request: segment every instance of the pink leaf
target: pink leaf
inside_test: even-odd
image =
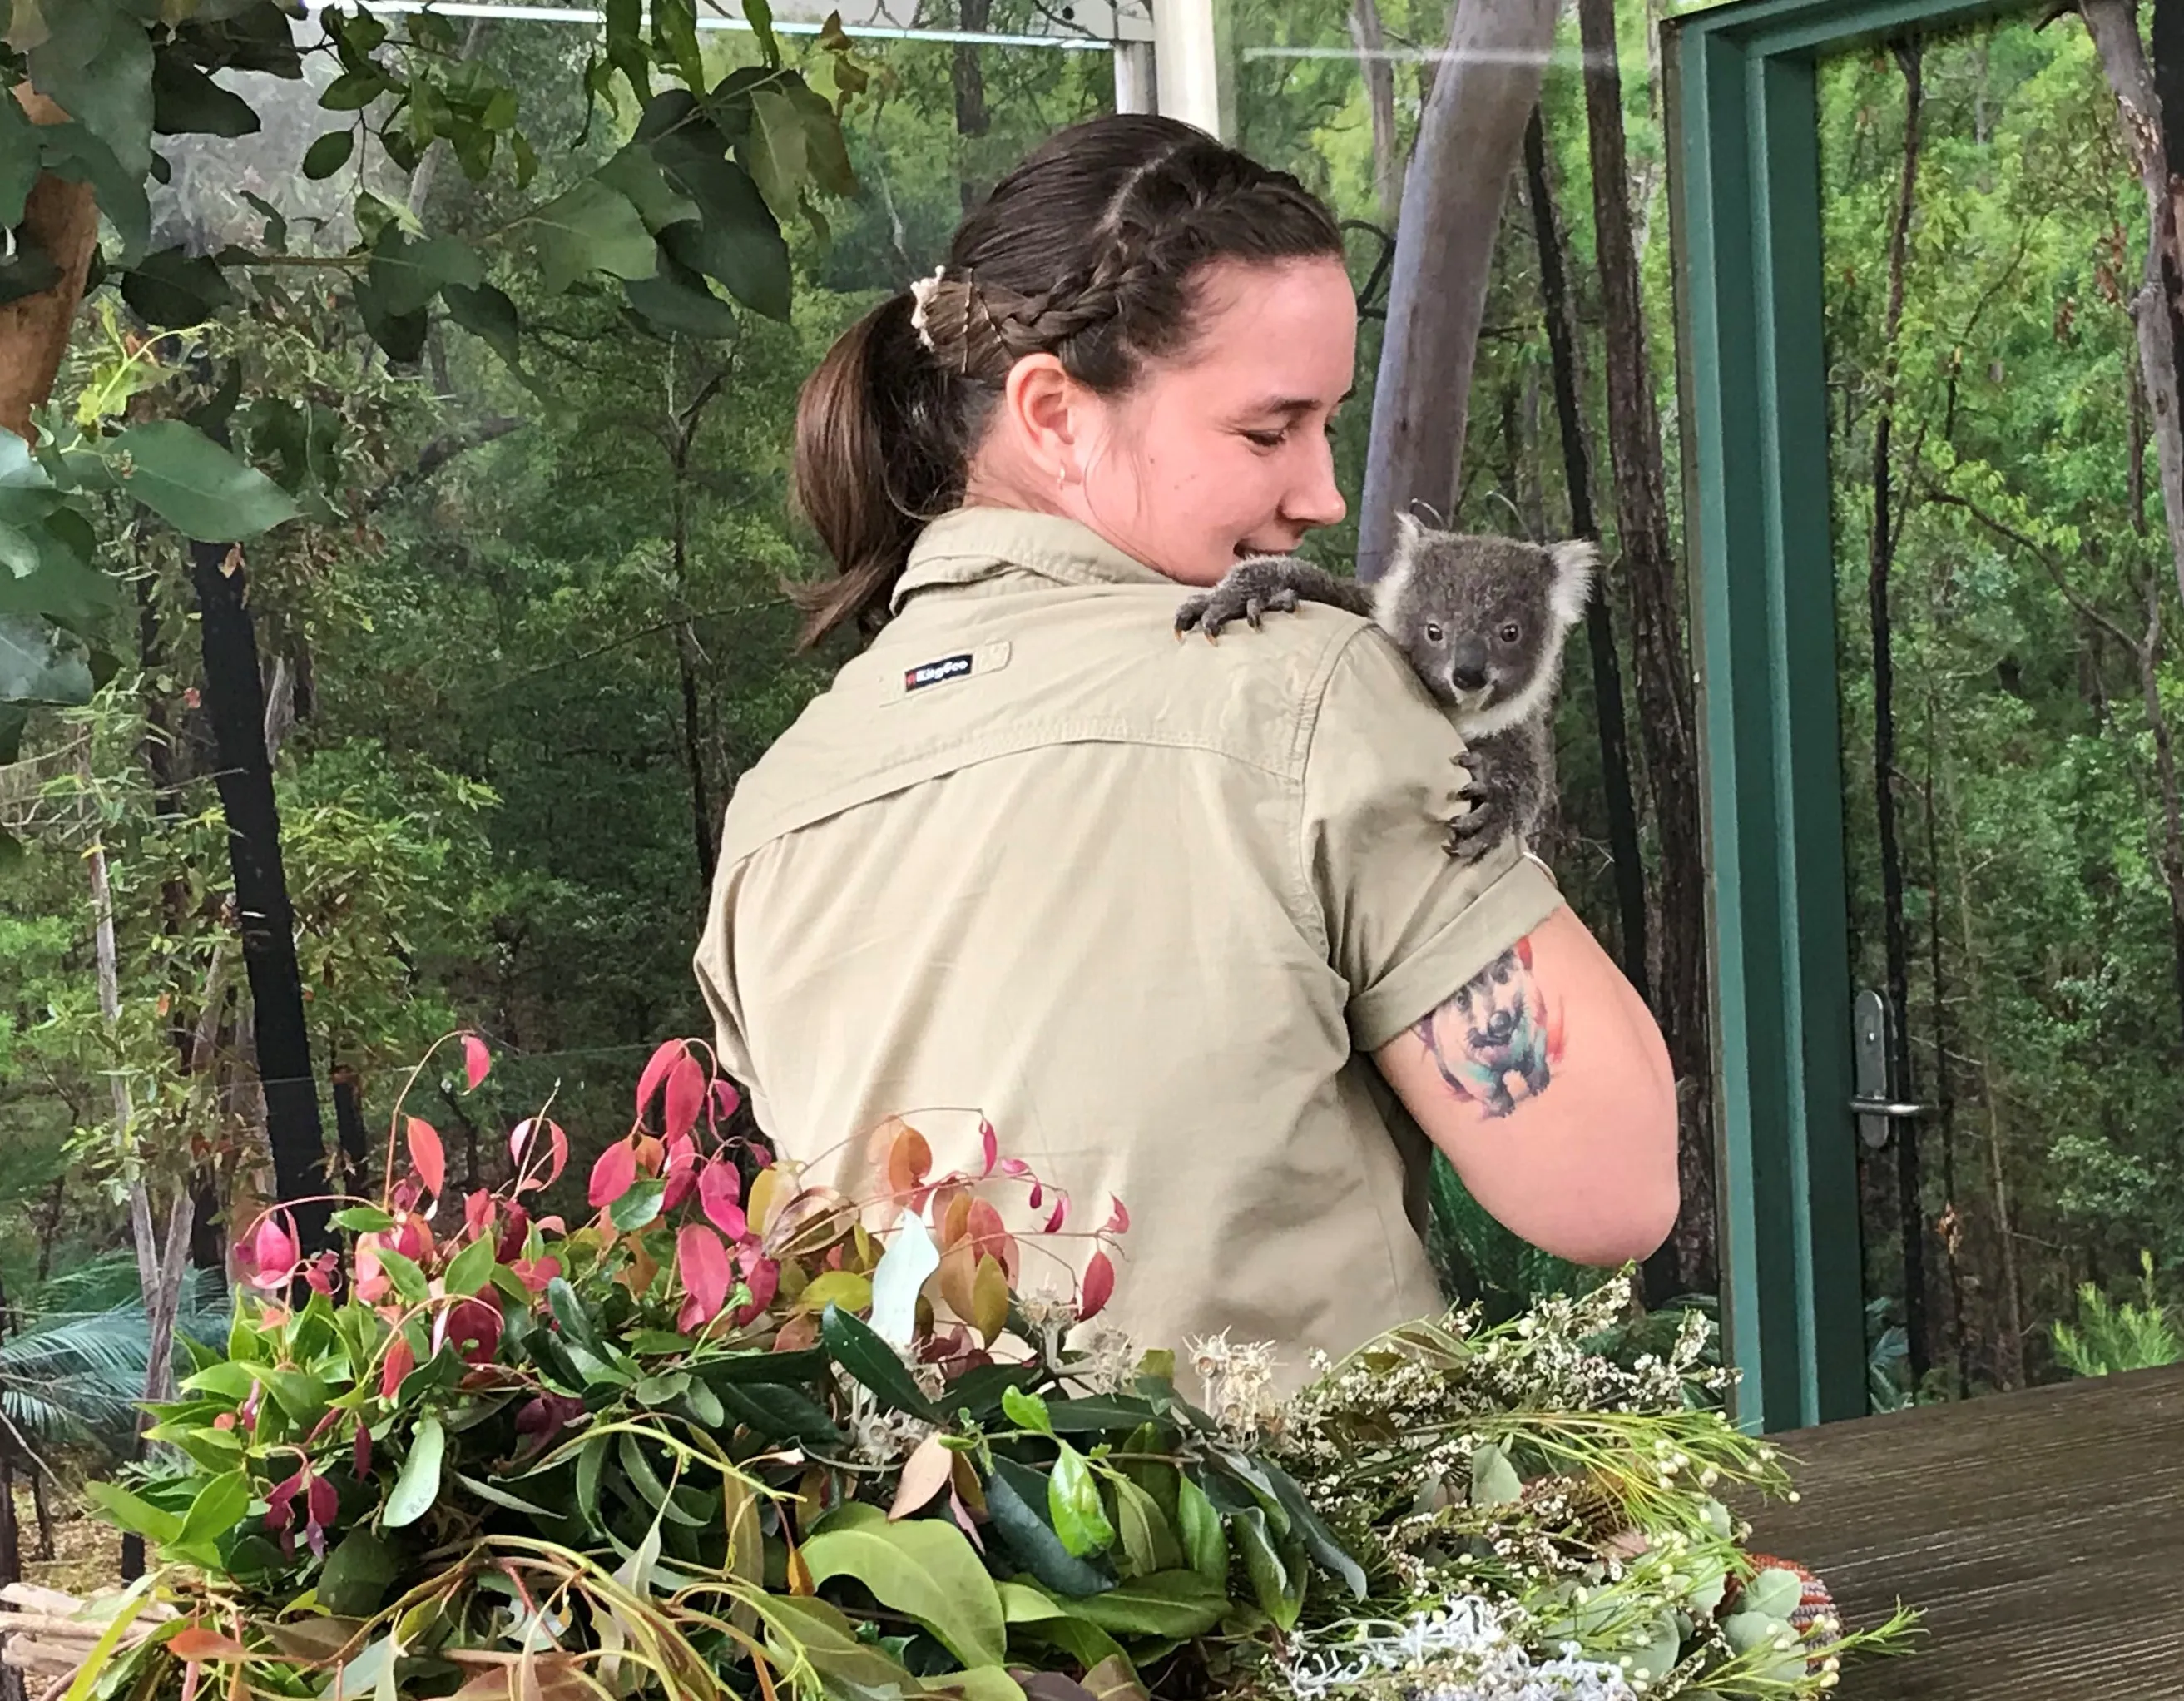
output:
[[[549,1187],[558,1180],[567,1164],[570,1153],[569,1144],[566,1133],[558,1124],[549,1121],[547,1125],[554,1154],[552,1165],[542,1185]]]
[[[380,1381],[380,1394],[382,1400],[394,1399],[402,1382],[415,1366],[415,1352],[405,1336],[398,1335],[391,1343],[382,1364]]]
[[[1037,1210],[1042,1203],[1044,1197],[1044,1184],[1034,1180],[1027,1199],[1028,1208]]]
[[[705,1216],[732,1241],[740,1241],[748,1231],[747,1214],[740,1208],[740,1176],[733,1163],[718,1157],[707,1165],[699,1176],[698,1187],[700,1206]]]
[[[991,1175],[999,1160],[999,1145],[997,1135],[990,1122],[982,1118],[980,1128],[983,1157],[983,1174]]]
[[[982,1536],[973,1519],[951,1481],[950,1488],[950,1496],[951,1516],[980,1553],[983,1554],[985,1551]]]
[[[1064,1223],[1068,1206],[1068,1197],[1065,1191],[1057,1188],[1055,1207],[1045,1226],[1045,1232],[1050,1235],[1059,1232]]]
[[[537,1129],[536,1119],[526,1118],[516,1125],[510,1134],[508,1143],[511,1163],[520,1171],[523,1166],[531,1140]]]
[[[705,1069],[696,1058],[685,1051],[667,1078],[663,1127],[669,1138],[689,1133],[694,1129],[705,1101],[707,1088]]]
[[[596,1163],[590,1176],[588,1199],[594,1207],[605,1207],[623,1196],[633,1184],[636,1178],[636,1152],[632,1144],[625,1139],[609,1146]]]
[[[699,1313],[699,1322],[710,1321],[722,1308],[733,1277],[728,1255],[719,1237],[707,1225],[690,1223],[679,1231],[677,1245],[677,1266],[679,1278]]]
[[[332,1525],[338,1514],[338,1495],[330,1480],[321,1475],[314,1475],[306,1491],[307,1517],[311,1523],[325,1527]]]
[[[716,1116],[722,1118],[733,1117],[741,1105],[740,1095],[733,1083],[723,1076],[714,1082],[712,1090],[715,1101]]]
[[[655,1093],[679,1060],[688,1056],[681,1040],[671,1040],[660,1046],[649,1061],[641,1076],[636,1095],[637,1118],[642,1121]]]
[[[1111,1214],[1105,1225],[1102,1232],[1114,1234],[1126,1233],[1129,1230],[1130,1218],[1126,1207],[1119,1198],[1111,1196]]]
[[[1014,1177],[1021,1178],[1031,1174],[1029,1164],[1023,1159],[1013,1157],[1006,1157],[999,1159],[998,1167],[1003,1174]]]
[[[475,1034],[467,1034],[463,1036],[467,1084],[468,1090],[474,1091],[486,1079],[491,1066],[491,1053],[483,1040]]]
[[[689,1134],[671,1139],[667,1143],[667,1159],[665,1174],[666,1185],[662,1204],[663,1210],[672,1211],[686,1201],[696,1183],[698,1156],[694,1141]]]
[[[923,1507],[951,1481],[955,1453],[944,1445],[941,1435],[927,1436],[903,1464],[898,1490],[886,1516],[897,1520]]]
[[[1104,1308],[1113,1291],[1115,1274],[1112,1263],[1104,1251],[1095,1251],[1088,1263],[1083,1280],[1078,1316],[1079,1320],[1089,1320]]]
[[[268,1214],[260,1223],[251,1241],[251,1255],[254,1263],[253,1285],[270,1290],[285,1286],[298,1256],[295,1240],[275,1215]]]
[[[406,1141],[410,1157],[429,1194],[438,1196],[444,1184],[445,1159],[439,1135],[422,1119],[413,1117],[407,1118]]]

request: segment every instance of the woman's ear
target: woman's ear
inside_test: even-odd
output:
[[[1080,473],[1087,421],[1084,407],[1084,393],[1051,353],[1023,355],[1014,363],[1004,385],[1001,410],[1003,427],[1042,480],[1064,483]]]

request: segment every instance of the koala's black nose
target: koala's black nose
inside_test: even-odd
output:
[[[1509,1040],[1515,1026],[1515,1016],[1513,1011],[1496,1011],[1486,1025],[1486,1035],[1490,1042],[1496,1045],[1504,1044]]]
[[[1457,689],[1468,691],[1479,689],[1487,683],[1487,651],[1485,643],[1475,637],[1459,638],[1451,647],[1450,661],[1451,683]]]

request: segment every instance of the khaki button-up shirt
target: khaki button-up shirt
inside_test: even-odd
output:
[[[1368,1056],[1426,1014],[1561,903],[1545,867],[1507,843],[1468,864],[1445,854],[1443,823],[1459,811],[1461,740],[1393,647],[1365,621],[1320,605],[1178,644],[1172,620],[1184,590],[1068,520],[1025,511],[967,508],[926,529],[894,594],[895,616],[738,784],[727,812],[710,915],[695,962],[726,1070],[747,1085],[757,1120],[783,1155],[855,1198],[885,1193],[885,1144],[872,1130],[899,1113],[927,1136],[939,1169],[982,1169],[979,1118],[1072,1203],[1068,1227],[1096,1228],[1118,1196],[1131,1215],[1108,1317],[1145,1349],[1215,1332],[1277,1344],[1284,1390],[1302,1378],[1312,1348],[1337,1354],[1443,1303],[1421,1241],[1428,1146]],[[1031,1249],[1020,1283],[1071,1278]],[[1081,1269],[1088,1241],[1045,1243]]]

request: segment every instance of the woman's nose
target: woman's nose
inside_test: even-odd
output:
[[[1346,515],[1346,505],[1335,482],[1331,443],[1318,433],[1310,434],[1314,440],[1306,450],[1307,459],[1298,481],[1283,503],[1283,516],[1302,527],[1318,527],[1339,524]]]

